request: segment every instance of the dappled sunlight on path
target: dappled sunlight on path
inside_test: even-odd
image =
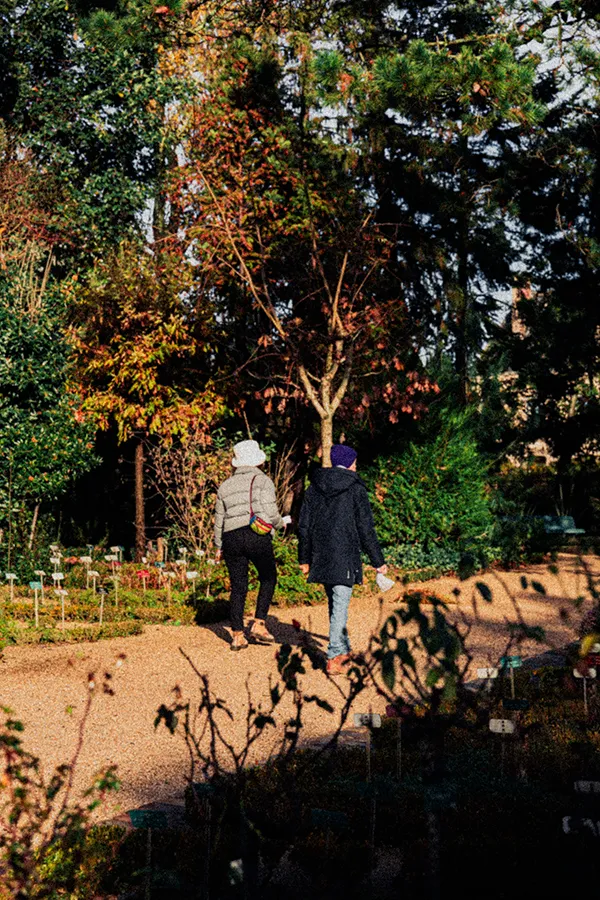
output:
[[[201,673],[209,673],[211,689],[229,705],[234,717],[228,725],[228,736],[240,745],[244,737],[248,689],[255,702],[269,698],[269,679],[277,678],[276,647],[253,646],[235,655],[228,650],[229,631],[222,625],[199,627],[149,626],[143,635],[95,644],[7,648],[0,664],[0,702],[11,707],[26,725],[25,745],[42,759],[46,771],[69,758],[76,744],[79,722],[85,704],[89,672],[113,674],[114,697],[98,692],[92,707],[78,769],[77,789],[87,786],[94,772],[101,766],[116,763],[124,786],[107,811],[112,814],[154,801],[181,803],[189,761],[182,743],[162,727],[155,731],[153,724],[158,705],[169,702],[176,684],[186,698],[198,696],[197,679],[180,651],[181,647]],[[534,659],[549,646],[557,649],[573,641],[582,613],[591,606],[585,576],[573,557],[559,558],[560,575],[551,575],[545,565],[511,573],[492,572],[460,582],[448,576],[425,584],[411,584],[408,590],[429,591],[451,600],[450,618],[471,628],[467,644],[473,658],[468,676],[474,678],[476,667],[496,663],[509,644],[508,624],[520,621],[544,628],[548,639],[545,645],[528,638],[512,651]],[[325,649],[328,626],[326,605],[274,610],[270,625],[278,643],[297,643],[308,638],[313,646]],[[382,598],[376,595],[356,597],[351,606],[349,625],[354,650],[365,650],[378,623],[398,607],[402,592],[399,585]],[[336,724],[341,697],[335,685],[328,682],[323,672],[311,669],[304,678],[305,689],[328,700],[335,708],[333,716],[312,704],[306,708],[303,738],[312,740],[331,733]],[[355,704],[359,711],[384,711],[384,701],[369,687]],[[274,747],[274,731],[268,728],[254,749],[253,760],[264,759]],[[492,593],[492,602],[485,602],[476,582],[487,584]],[[287,701],[278,712],[279,722],[293,709]],[[545,586],[545,597],[530,586],[532,579]],[[587,559],[596,575],[600,574],[599,560]],[[585,594],[587,598],[578,610],[573,601]],[[120,653],[127,654],[122,666],[115,666]],[[523,574],[529,579],[526,590],[520,585]]]

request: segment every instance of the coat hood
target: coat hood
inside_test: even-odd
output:
[[[316,470],[312,478],[312,484],[315,489],[327,499],[336,497],[352,488],[359,479],[356,472],[340,467],[333,468],[321,468]]]

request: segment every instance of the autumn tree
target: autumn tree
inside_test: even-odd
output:
[[[212,35],[220,50],[205,63],[196,101],[187,111],[181,110],[182,159],[173,176],[169,201],[187,252],[196,260],[196,277],[219,297],[218,304],[225,322],[241,341],[239,365],[263,399],[265,411],[283,413],[288,403],[300,399],[314,407],[320,423],[320,443],[323,463],[328,464],[335,415],[352,393],[359,408],[367,382],[381,381],[380,395],[393,421],[403,408],[414,413],[420,407],[417,371],[405,377],[406,356],[414,351],[400,284],[384,285],[390,246],[374,221],[374,209],[354,181],[354,158],[347,145],[328,134],[325,114],[318,101],[314,50],[311,44],[316,35],[297,34],[285,18],[266,19],[256,31],[236,36]],[[203,62],[191,52],[182,64],[192,69]],[[431,385],[424,379],[419,385],[426,391]],[[244,322],[242,335],[235,326]]]
[[[146,552],[144,500],[144,445],[147,438],[167,442],[184,437],[188,431],[203,433],[208,442],[211,425],[223,407],[215,391],[198,380],[199,359],[210,349],[208,324],[190,315],[186,317],[181,295],[183,289],[181,261],[163,253],[141,254],[135,244],[123,243],[118,250],[96,266],[81,285],[74,279],[71,285],[71,302],[74,338],[78,362],[76,377],[83,397],[83,410],[103,430],[116,425],[119,442],[133,441],[135,445],[135,498],[136,552],[139,558]]]

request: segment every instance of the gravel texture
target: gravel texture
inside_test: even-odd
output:
[[[10,707],[25,724],[24,745],[41,758],[46,774],[56,765],[71,758],[77,745],[80,723],[89,693],[88,676],[94,672],[96,686],[77,767],[75,787],[78,791],[88,786],[97,769],[115,763],[123,786],[102,810],[105,817],[121,816],[129,809],[156,803],[181,804],[190,763],[183,744],[163,727],[155,731],[154,720],[159,704],[170,702],[176,685],[186,697],[198,696],[198,680],[181,650],[189,656],[200,673],[208,673],[212,690],[226,701],[235,717],[227,726],[227,735],[234,743],[243,741],[248,688],[255,701],[268,697],[269,679],[276,676],[275,646],[254,646],[235,654],[228,650],[229,632],[224,624],[198,627],[148,626],[143,635],[93,644],[8,647],[0,661],[0,704]],[[560,556],[558,577],[549,573],[546,564],[511,573],[490,573],[461,582],[448,576],[425,584],[410,585],[409,590],[432,591],[453,601],[450,614],[471,629],[466,643],[473,657],[469,675],[476,679],[476,667],[495,664],[508,643],[508,624],[522,618],[528,625],[541,625],[547,632],[547,646],[525,641],[518,650],[531,664],[544,659],[543,652],[563,648],[575,639],[581,615],[592,605],[584,569],[574,556]],[[327,611],[324,605],[289,609],[273,608],[269,624],[277,642],[298,643],[301,633],[291,623],[296,619],[320,647],[326,648]],[[379,620],[394,610],[402,591],[398,584],[382,597],[376,595],[354,598],[350,609],[349,628],[354,650],[364,650]],[[313,741],[331,732],[333,716],[311,704],[306,708],[304,737]],[[309,671],[302,681],[306,690],[319,694],[339,710],[340,694],[320,671]],[[370,688],[356,701],[357,711],[383,711],[384,701]],[[268,729],[253,758],[265,758],[273,745],[273,731]],[[546,587],[546,596],[521,586],[521,575],[536,579]],[[475,584],[484,581],[494,594],[492,603],[484,602]],[[103,694],[100,685],[105,672],[111,673],[114,695]],[[588,557],[583,561],[596,578],[600,577],[600,560]],[[578,609],[573,601],[582,595],[585,599]],[[451,593],[456,587],[461,591],[457,599]],[[117,666],[120,654],[126,658]]]

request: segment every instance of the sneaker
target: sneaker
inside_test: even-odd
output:
[[[249,636],[261,643],[270,644],[274,642],[275,638],[267,629],[263,620],[255,619],[249,631]]]
[[[332,676],[336,676],[344,674],[344,666],[349,662],[349,654],[343,654],[327,660],[326,669],[328,675]]]
[[[229,646],[230,651],[239,651],[245,649],[249,646],[248,642],[242,634],[234,636]]]

